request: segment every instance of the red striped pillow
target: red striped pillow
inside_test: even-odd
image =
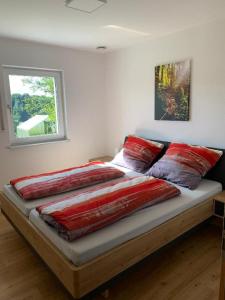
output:
[[[164,146],[163,144],[141,138],[136,136],[132,135],[128,136],[121,151],[115,158],[112,163],[122,166],[126,167],[138,172],[145,172],[156,158],[162,150]]]
[[[182,164],[184,165],[182,166],[187,166],[192,168],[196,170],[201,176],[205,176],[208,171],[213,167],[215,166],[217,162],[223,154],[222,151],[212,149],[201,146],[194,146],[186,144],[178,143],[172,143],[167,151],[167,155],[171,157],[173,157]]]
[[[165,154],[149,171],[147,175],[166,179],[173,182],[185,187],[192,189],[196,188],[199,184],[201,180],[201,177],[205,176],[210,169],[215,166],[218,160],[219,160],[223,153],[222,151],[212,149],[200,146],[194,146],[186,144],[180,143],[171,143],[168,149]]]

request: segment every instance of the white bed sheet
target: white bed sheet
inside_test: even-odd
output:
[[[30,211],[38,206],[58,199],[62,197],[63,196],[67,196],[72,195],[72,194],[77,191],[72,191],[61,194],[43,198],[35,200],[29,201],[24,200],[20,197],[12,186],[8,184],[3,187],[3,191],[5,195],[9,198],[20,211],[28,217],[30,213]],[[125,173],[126,173],[126,176],[131,177],[144,175],[133,171],[129,169],[114,165],[110,163],[106,163],[113,166],[121,170]],[[89,187],[81,189],[84,191],[88,189],[88,188]]]
[[[47,225],[39,216],[35,209],[31,211],[29,218],[32,223],[51,240],[54,245],[71,261],[78,266],[83,264],[121,244],[148,231],[174,217],[180,213],[198,204],[221,191],[222,187],[220,183],[208,180],[203,180],[196,190],[192,191],[178,186],[181,191],[181,195],[167,201],[139,211],[113,224],[77,240],[71,243],[64,240],[56,233],[54,229]]]

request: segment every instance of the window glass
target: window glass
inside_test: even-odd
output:
[[[8,112],[8,121],[11,145],[30,144],[49,141],[66,139],[65,124],[65,110],[63,84],[62,75],[61,71],[44,70],[5,66],[4,69],[4,78],[5,90]]]
[[[57,108],[55,88],[55,81],[53,77],[24,76],[18,75],[9,75],[10,89],[12,104],[13,129],[17,138],[21,138],[33,136],[40,136],[58,133],[57,114]]]

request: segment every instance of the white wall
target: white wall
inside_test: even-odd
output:
[[[60,69],[64,69],[67,101],[68,123],[68,132],[71,142],[56,143],[22,148],[13,150],[7,148],[9,143],[7,131],[0,131],[0,187],[12,177],[58,169],[71,166],[86,161],[91,157],[106,154],[113,154],[115,149],[122,143],[125,135],[132,133],[152,138],[168,140],[181,140],[193,143],[225,148],[225,37],[224,33],[225,21],[217,22],[152,41],[147,41],[139,45],[107,54],[106,56],[93,53],[15,40],[0,38],[0,64]],[[187,122],[154,121],[154,67],[158,64],[182,60],[187,58],[192,58],[192,84],[191,107],[191,120]],[[2,78],[0,78],[0,93],[2,88]]]
[[[132,133],[152,138],[166,140],[176,140],[199,144],[225,148],[225,36],[224,31],[225,25],[225,21],[220,21],[196,28],[177,33],[154,41],[148,41],[136,46],[108,54],[106,66],[108,110],[108,152],[113,153],[115,149],[122,143],[125,135]],[[191,117],[189,122],[154,121],[154,66],[161,64],[185,59],[189,57],[192,61]]]
[[[0,130],[0,189],[10,178],[72,166],[82,162],[86,162],[88,158],[105,154],[105,109],[104,105],[105,101],[104,78],[104,60],[103,56],[98,54],[51,46],[35,43],[0,38],[0,65],[6,64],[10,65],[60,69],[64,70],[66,92],[68,123],[68,134],[71,141],[28,147],[13,150],[6,147],[9,145],[8,132]],[[0,91],[2,95],[2,78],[0,78]]]

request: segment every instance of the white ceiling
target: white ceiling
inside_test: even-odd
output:
[[[191,27],[210,22],[216,19],[220,19],[225,17],[225,0],[108,0],[108,4],[103,6],[92,14],[87,14],[68,8],[64,6],[64,0],[0,0],[0,36],[10,37],[35,41],[71,47],[86,49],[94,49],[98,46],[106,46],[111,50],[125,47],[146,39],[152,39]],[[107,25],[115,25],[150,34],[148,35],[142,35],[135,32],[129,32],[112,28],[106,28]]]

